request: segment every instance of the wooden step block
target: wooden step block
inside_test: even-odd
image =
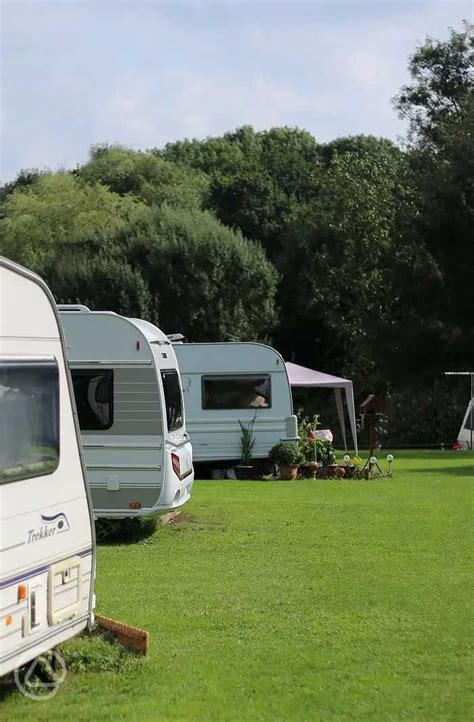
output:
[[[111,632],[120,643],[144,655],[148,655],[149,643],[149,633],[145,631],[121,622],[116,621],[96,614],[95,619],[99,627]]]

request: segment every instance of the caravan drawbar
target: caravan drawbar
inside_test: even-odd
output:
[[[54,300],[48,288],[38,276],[4,258],[0,258],[0,676],[7,674],[81,631],[92,622],[95,560],[94,529],[91,503],[81,456],[79,431],[74,414],[73,395],[60,321]]]
[[[67,341],[69,363],[73,382],[86,465],[95,516],[103,518],[121,518],[147,515],[180,507],[189,499],[194,478],[192,447],[186,427],[180,374],[173,346],[167,337],[154,325],[144,320],[127,318],[112,312],[92,311],[81,305],[61,305],[59,309]]]

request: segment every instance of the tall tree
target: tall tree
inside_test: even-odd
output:
[[[452,364],[471,364],[474,341],[474,322],[470,308],[472,296],[472,269],[474,265],[474,247],[472,236],[474,217],[474,43],[471,26],[466,25],[463,32],[451,31],[450,38],[444,42],[429,39],[412,56],[409,67],[413,82],[402,89],[396,100],[396,106],[403,115],[409,119],[410,159],[418,198],[417,213],[411,219],[411,230],[421,254],[431,258],[428,263],[439,272],[438,294],[432,305],[432,327],[438,326],[439,332],[436,347],[432,346],[434,359],[438,359],[438,370]],[[408,286],[404,292],[410,293]]]
[[[376,383],[373,347],[376,325],[389,313],[385,271],[391,263],[394,254],[393,233],[400,183],[401,170],[404,164],[403,152],[381,140],[378,152],[367,152],[357,142],[352,146],[358,150],[335,155],[321,180],[319,194],[314,204],[289,231],[276,265],[283,275],[279,293],[282,321],[277,340],[287,354],[305,363],[337,372],[355,375],[361,380],[370,376]]]
[[[443,143],[446,124],[460,121],[471,104],[474,80],[474,48],[473,25],[466,23],[462,32],[451,29],[449,40],[441,41],[430,38],[412,55],[409,61],[409,70],[412,80],[410,84],[403,86],[394,100],[401,117],[409,121],[409,138],[417,145],[427,142],[436,146]]]

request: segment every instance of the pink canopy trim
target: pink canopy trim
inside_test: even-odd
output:
[[[345,388],[352,387],[352,381],[298,365],[290,362],[285,362],[289,380],[291,386],[302,387],[316,387]]]
[[[291,387],[316,388],[330,388],[334,390],[337,410],[342,432],[344,445],[347,451],[346,433],[342,395],[342,389],[345,392],[347,408],[354,446],[357,455],[358,452],[357,433],[355,407],[353,388],[353,384],[351,380],[346,379],[328,374],[301,366],[290,362],[286,362],[286,366],[289,382]]]

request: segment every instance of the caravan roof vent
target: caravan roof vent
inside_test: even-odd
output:
[[[184,335],[180,333],[176,333],[172,334],[168,334],[167,337],[172,343],[183,343],[185,339]]]
[[[89,308],[84,305],[78,304],[58,304],[58,310],[60,311],[77,312],[91,312]]]

